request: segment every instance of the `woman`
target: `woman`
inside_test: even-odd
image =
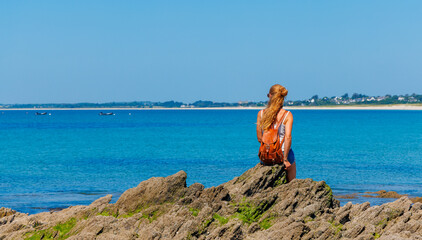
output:
[[[276,84],[271,87],[268,95],[269,101],[266,109],[261,110],[258,114],[257,119],[257,129],[256,127],[258,141],[261,142],[262,138],[263,131],[268,129],[274,125],[272,124],[276,122],[283,121],[279,128],[280,142],[284,137],[284,142],[282,146],[283,154],[283,162],[286,168],[287,174],[287,181],[289,182],[296,177],[296,166],[294,154],[291,148],[292,139],[291,135],[293,122],[293,117],[291,113],[283,109],[284,98],[288,93],[287,89],[280,85]],[[287,112],[283,120],[281,119],[285,112]]]

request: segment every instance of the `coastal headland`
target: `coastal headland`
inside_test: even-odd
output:
[[[422,202],[413,203],[405,196],[393,202],[371,207],[369,203],[355,204],[348,203],[341,207],[333,195],[330,187],[323,181],[318,182],[311,179],[296,179],[286,184],[285,172],[281,166],[262,166],[258,164],[238,177],[217,187],[205,188],[202,184],[196,183],[186,187],[186,173],[182,171],[167,177],[154,177],[142,182],[138,186],[125,191],[115,203],[111,204],[111,194],[100,198],[88,206],[74,206],[55,212],[47,212],[31,215],[17,212],[11,209],[0,208],[0,239],[161,239],[422,239]]]

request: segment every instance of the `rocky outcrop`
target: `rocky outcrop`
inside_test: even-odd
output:
[[[145,208],[149,206],[154,205],[162,204],[168,202],[173,202],[177,200],[183,196],[186,191],[186,181],[187,175],[183,170],[179,172],[166,178],[160,177],[156,177],[152,178],[147,181],[142,182],[136,187],[128,190],[123,193],[113,207],[116,213],[118,212],[122,214],[133,212],[139,209]]]
[[[0,210],[0,218],[15,214],[16,212],[17,211],[11,210],[13,209],[1,207]]]
[[[0,208],[0,239],[167,239],[377,239],[422,239],[422,204],[412,202],[405,196],[392,203],[370,207],[369,203],[340,206],[338,201],[334,198],[330,187],[323,182],[316,182],[309,179],[296,179],[286,185],[285,171],[279,166],[265,166],[257,165],[240,176],[217,187],[205,188],[199,182],[186,187],[186,173],[182,171],[165,178],[152,178],[123,193],[116,203],[110,205],[111,195],[100,198],[88,206],[73,206],[58,212],[48,212],[31,215],[20,213],[4,208]]]

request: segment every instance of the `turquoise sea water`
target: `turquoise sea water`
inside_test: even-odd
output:
[[[35,213],[72,205],[87,204],[106,194],[113,194],[115,202],[122,192],[153,176],[165,176],[184,170],[188,175],[188,185],[198,181],[208,187],[215,186],[232,179],[258,163],[257,152],[259,145],[256,140],[255,125],[257,110],[128,110],[114,111],[115,116],[99,116],[96,110],[77,110],[61,111],[48,111],[52,115],[36,116],[34,111],[0,111],[0,206],[9,207],[22,212]],[[293,110],[294,119],[293,136],[293,147],[297,161],[298,178],[312,178],[316,180],[325,180],[332,188],[335,194],[342,194],[382,190],[392,190],[412,196],[422,196],[422,111],[342,110]],[[377,199],[359,198],[344,201],[360,202],[369,201],[373,204],[379,204],[392,199]]]

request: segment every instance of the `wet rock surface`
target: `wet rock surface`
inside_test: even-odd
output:
[[[379,190],[381,191],[373,192],[366,192],[365,191],[366,195],[362,195],[363,197],[367,197],[384,198],[398,198],[396,199],[403,197],[403,196],[407,196],[406,194],[404,195],[398,194],[397,192],[393,191]],[[371,195],[368,195],[369,194]]]
[[[182,171],[165,178],[152,178],[125,192],[115,204],[110,204],[111,195],[100,198],[88,206],[75,206],[56,212],[48,212],[31,215],[24,214],[5,208],[0,208],[0,240],[13,239],[422,239],[422,203],[411,203],[407,197],[403,197],[394,202],[372,207],[367,203],[353,205],[349,203],[342,207],[334,197],[330,188],[324,181],[318,182],[308,179],[296,179],[286,185],[285,171],[279,166],[265,166],[257,165],[238,177],[217,187],[205,188],[202,184],[196,183],[186,188],[186,173]]]

